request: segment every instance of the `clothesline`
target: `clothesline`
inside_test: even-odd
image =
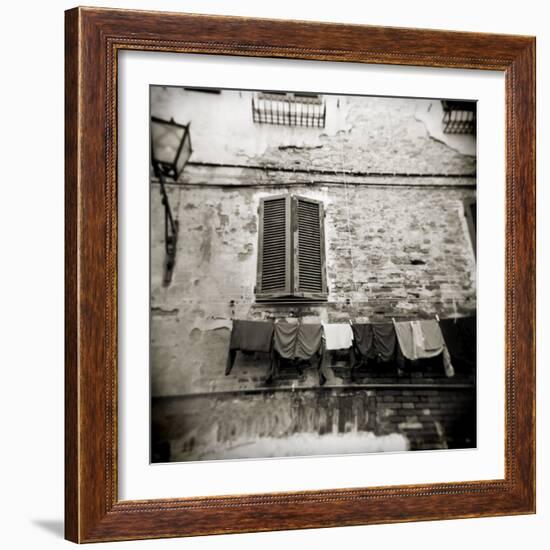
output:
[[[315,316],[310,315],[303,317],[286,316],[282,318],[247,319],[246,321],[254,322],[262,322],[273,323],[298,321],[298,323],[309,324],[339,324],[346,323],[351,325],[356,324],[383,324],[391,322],[408,322],[418,320],[425,320],[434,319],[439,322],[446,321],[457,321],[461,319],[469,319],[476,316],[476,313],[470,313],[463,315],[455,315],[442,317],[437,314],[422,317],[416,316],[393,316],[388,318],[372,320],[373,321],[363,320],[367,317],[362,317],[355,319],[328,321],[312,320],[308,319],[304,322],[305,317],[311,318]],[[238,319],[234,317],[224,318],[231,322],[239,321],[240,322],[245,321],[244,319]],[[222,317],[215,316],[216,319],[222,319]]]
[[[230,374],[237,351],[270,353],[271,357],[270,370],[270,377],[272,377],[280,359],[299,360],[310,360],[318,356],[321,384],[326,378],[326,367],[323,357],[325,351],[349,350],[352,370],[357,366],[357,358],[384,362],[395,361],[400,365],[404,365],[404,359],[415,361],[442,355],[446,376],[451,377],[455,374],[452,362],[453,355],[460,358],[461,352],[471,346],[471,341],[475,336],[475,316],[442,320],[437,316],[431,319],[419,319],[404,321],[388,321],[384,323],[357,323],[350,321],[346,323],[291,323],[284,321],[248,321],[234,320],[226,373]],[[463,324],[467,325],[466,329],[461,328]]]

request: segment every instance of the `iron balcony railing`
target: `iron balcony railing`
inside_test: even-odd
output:
[[[451,134],[476,134],[476,101],[462,101],[442,100],[443,116],[444,133]]]
[[[319,128],[325,128],[326,112],[326,105],[322,97],[316,94],[311,94],[264,92],[256,93],[252,100],[252,111],[254,123]]]

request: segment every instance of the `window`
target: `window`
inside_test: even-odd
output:
[[[316,94],[304,93],[269,92],[259,92],[252,100],[252,108],[253,122],[261,124],[270,124],[292,126],[300,126],[318,128],[324,128],[326,117],[326,105],[322,97]]]
[[[443,116],[444,133],[451,134],[476,134],[476,101],[464,101],[442,100]]]
[[[477,204],[476,199],[470,199],[465,201],[464,206],[464,210],[470,236],[474,253],[476,256],[476,243],[477,221]]]
[[[304,197],[292,195],[281,195],[260,199],[260,222],[256,295],[257,301],[313,301],[326,300],[328,295],[326,278],[324,231],[324,210],[322,202]]]

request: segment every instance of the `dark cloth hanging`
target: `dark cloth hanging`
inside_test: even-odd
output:
[[[475,365],[476,361],[477,337],[477,315],[453,319],[444,319],[440,321],[440,325],[445,342],[454,361],[471,366]]]
[[[353,324],[352,327],[355,347],[359,354],[368,359],[378,359],[384,362],[392,361],[395,357],[396,349],[396,338],[395,329],[392,323],[368,323],[364,324]]]
[[[274,349],[282,358],[289,359],[309,359],[321,351],[322,341],[322,324],[310,324],[277,322],[274,328]]]
[[[231,335],[230,350],[236,350],[252,352],[270,352],[272,347],[274,328],[274,323],[270,321],[257,321],[235,320],[233,323],[233,327]]]
[[[226,375],[230,374],[233,366],[237,351],[270,353],[272,350],[274,327],[274,323],[270,321],[254,321],[234,320],[231,335],[229,352],[225,372]]]

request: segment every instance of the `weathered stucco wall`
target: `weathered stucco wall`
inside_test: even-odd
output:
[[[251,105],[253,93],[245,91],[223,91],[219,94],[207,94],[174,87],[152,87],[151,92],[152,115],[186,124],[190,121],[193,147],[193,162],[255,166],[272,166],[306,170],[323,169],[341,171],[393,174],[422,174],[475,175],[475,139],[469,136],[438,135],[435,139],[426,127],[432,127],[429,121],[440,120],[440,100],[419,100],[358,96],[338,96],[324,95],[327,112],[325,129],[253,123]],[[459,154],[457,150],[470,151],[470,155]]]
[[[427,371],[408,371],[399,377],[394,365],[386,366],[384,372],[360,371],[359,384],[400,384],[395,389],[367,387],[353,390],[345,357],[331,357],[333,369],[328,389],[319,390],[315,369],[307,369],[301,376],[289,369],[274,382],[272,392],[263,390],[268,367],[267,357],[238,354],[231,376],[224,376],[232,319],[285,319],[298,316],[317,321],[375,320],[468,314],[476,309],[475,258],[464,214],[464,201],[475,197],[475,157],[457,151],[475,151],[475,144],[450,138],[448,143],[432,138],[426,124],[432,101],[327,96],[327,125],[324,130],[252,124],[250,92],[221,92],[223,97],[171,88],[152,89],[152,114],[190,124],[194,152],[179,182],[167,185],[171,205],[180,225],[176,264],[170,286],[162,286],[164,254],[164,219],[157,181],[152,181],[151,208],[151,355],[154,448],[170,449],[171,461],[216,454],[213,450],[227,448],[237,432],[242,443],[260,437],[287,437],[296,432],[343,434],[353,428],[380,436],[402,433],[411,449],[475,446],[475,372],[458,369],[455,379],[445,379],[441,365]],[[258,206],[261,197],[288,192],[322,200],[325,206],[326,256],[329,297],[325,305],[268,305],[254,302],[258,245]],[[327,414],[319,404],[320,398],[340,412]],[[299,398],[283,389],[291,386],[303,387]],[[420,384],[422,388],[402,389],[402,384]]]
[[[234,188],[180,185],[170,187],[170,198],[180,225],[176,267],[170,287],[162,287],[163,245],[163,216],[158,196],[153,192],[152,239],[152,344],[153,395],[169,395],[249,386],[239,376],[240,358],[232,376],[224,377],[223,372],[229,341],[230,318],[249,319],[280,318],[299,315],[326,321],[369,320],[464,313],[475,309],[475,261],[464,218],[463,200],[473,195],[473,190],[460,188],[398,187],[360,185],[346,188],[342,185],[310,188],[302,186]],[[328,304],[312,306],[288,306],[257,304],[254,296],[258,243],[258,206],[260,197],[280,193],[287,190],[324,201],[326,209],[326,250],[329,297]],[[256,368],[263,374],[264,362]]]

